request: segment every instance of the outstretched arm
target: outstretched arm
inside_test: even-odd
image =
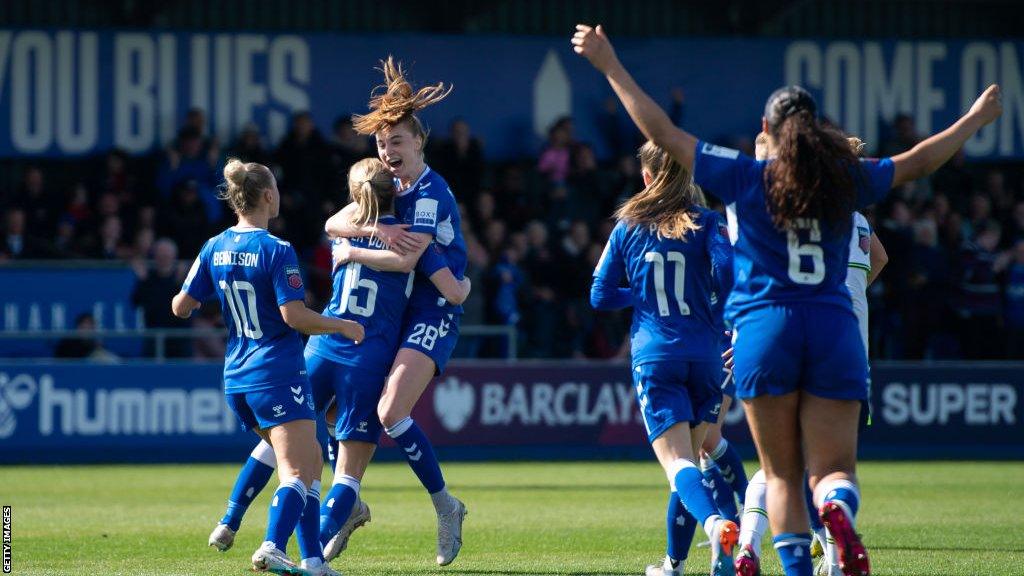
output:
[[[279,307],[283,319],[288,326],[304,334],[312,335],[337,333],[358,343],[364,338],[364,328],[359,323],[349,320],[333,318],[319,314],[307,308],[303,302],[298,300],[292,300]]]
[[[946,162],[963,146],[966,141],[983,127],[996,119],[1002,112],[1000,89],[998,85],[993,84],[982,93],[968,112],[947,129],[920,142],[910,150],[892,158],[894,164],[893,187],[930,175]]]
[[[646,137],[665,150],[683,166],[692,171],[697,140],[694,136],[675,126],[665,111],[652,100],[639,86],[621,63],[601,25],[594,27],[578,24],[572,42],[575,52],[587,58],[594,67],[604,75],[636,125]]]

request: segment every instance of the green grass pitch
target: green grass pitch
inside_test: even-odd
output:
[[[429,500],[405,464],[372,465],[363,484],[363,498],[372,506],[373,522],[355,533],[348,551],[333,564],[347,575],[437,574],[460,575],[642,574],[645,565],[658,560],[664,552],[665,477],[652,462],[448,464],[445,468],[450,487],[469,507],[462,553],[453,565],[443,569],[434,564],[434,514]],[[250,573],[249,556],[262,539],[270,488],[253,504],[232,550],[223,555],[206,546],[206,538],[218,519],[238,467],[233,465],[106,466],[0,467],[0,503],[13,505],[13,574],[38,576],[83,575],[242,575]],[[863,500],[858,526],[870,551],[875,574],[909,576],[1024,575],[1024,463],[875,463],[861,464]],[[708,549],[692,549],[686,574],[707,574]],[[766,546],[765,576],[781,574],[774,552]]]

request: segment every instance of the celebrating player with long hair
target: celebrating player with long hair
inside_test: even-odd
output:
[[[735,264],[736,280],[726,310],[736,329],[734,376],[766,476],[768,516],[786,576],[808,576],[812,573],[807,510],[803,493],[807,469],[820,516],[835,540],[844,576],[863,576],[870,573],[867,553],[853,525],[860,499],[855,474],[858,421],[861,402],[867,395],[867,361],[845,282],[851,219],[854,208],[875,203],[892,187],[928,175],[948,160],[971,136],[1002,113],[998,86],[989,86],[965,115],[947,129],[890,159],[858,161],[842,134],[819,123],[814,98],[798,86],[779,89],[768,98],[762,123],[778,155],[771,161],[758,161],[733,150],[711,145],[674,126],[668,116],[641,90],[618,59],[602,28],[579,25],[572,41],[575,49],[603,73],[641,131],[694,173],[695,182],[724,201],[736,218]]]
[[[708,424],[717,420],[722,402],[720,340],[711,308],[711,294],[716,276],[721,286],[730,286],[729,243],[720,230],[720,215],[704,207],[703,193],[695,186],[688,171],[658,147],[648,141],[639,152],[646,188],[623,204],[616,213],[617,221],[593,277],[591,304],[599,310],[634,306],[631,334],[633,378],[648,437],[679,504],[670,501],[669,515],[682,514],[681,505],[703,526],[712,543],[712,575],[732,574],[732,549],[739,535],[735,522],[722,518],[695,462]],[[673,542],[670,534],[669,550],[663,565],[648,567],[647,574],[681,574],[689,543]],[[630,288],[618,288],[624,277]]]
[[[303,344],[297,330],[306,334],[338,334],[353,341],[362,341],[364,329],[355,322],[322,316],[304,307],[305,292],[295,252],[289,243],[267,233],[268,221],[279,213],[280,197],[273,174],[263,165],[230,160],[224,170],[226,184],[222,195],[238,216],[238,224],[206,242],[179,292],[172,301],[172,311],[185,319],[206,300],[216,295],[229,318],[223,383],[227,401],[245,429],[251,429],[275,448],[280,483],[271,505],[265,541],[252,557],[253,568],[284,574],[308,574],[285,554],[286,542],[298,525],[304,563],[322,560],[319,544],[312,548],[302,543],[316,542],[316,530],[306,530],[319,515],[319,481],[322,470],[321,455],[316,440],[313,399],[302,353]]]
[[[354,117],[354,127],[360,134],[375,135],[379,159],[388,166],[396,183],[395,211],[404,228],[352,224],[351,212],[355,209],[351,204],[330,219],[325,230],[333,237],[381,236],[393,250],[367,250],[352,246],[347,256],[350,261],[388,271],[411,271],[426,250],[435,250],[441,257],[434,266],[446,265],[460,280],[466,267],[466,252],[456,200],[444,179],[425,164],[424,155],[427,132],[416,112],[445,98],[451,89],[443,83],[414,90],[407,80],[401,65],[390,58],[381,64],[385,84],[371,97],[369,113]],[[428,278],[436,271],[428,268],[416,277],[403,324],[401,344],[378,405],[378,415],[386,433],[402,448],[409,464],[431,497],[437,513],[437,564],[448,565],[455,559],[462,545],[462,525],[466,512],[465,504],[449,494],[432,445],[411,416],[412,409],[433,377],[442,372],[455,347],[462,310],[461,306],[448,301]]]

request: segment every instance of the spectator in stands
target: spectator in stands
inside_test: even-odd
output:
[[[230,156],[239,158],[243,162],[254,162],[269,166],[271,162],[271,155],[264,146],[262,136],[259,128],[254,122],[248,122],[243,128],[231,149]]]
[[[76,233],[75,220],[65,215],[58,222],[54,238],[52,245],[54,258],[69,259],[81,257],[78,251]]]
[[[570,153],[573,142],[573,125],[571,117],[562,117],[554,122],[548,131],[548,141],[538,160],[537,167],[538,172],[545,176],[549,182],[555,185],[561,185],[565,183],[569,173],[570,165]]]
[[[973,241],[966,243],[960,253],[958,278],[959,290],[957,312],[960,323],[959,337],[963,354],[967,359],[984,359],[996,357],[1002,352],[991,344],[1003,341],[998,337],[1002,314],[1002,300],[998,277],[999,272],[1009,263],[1005,258],[1001,258],[996,251],[1001,239],[1001,228],[995,221],[986,221],[976,227]]]
[[[1024,359],[1024,239],[1019,239],[1015,242],[1012,252],[1012,260],[1008,266],[1006,283],[1004,288],[1005,310],[1004,318],[1007,332],[1007,340],[1008,344],[1007,357],[1011,359],[1020,360]]]
[[[205,211],[211,222],[219,222],[223,215],[223,206],[217,195],[217,187],[220,178],[216,162],[203,153],[203,142],[202,133],[193,126],[187,125],[179,131],[176,147],[167,151],[158,171],[157,186],[165,200],[172,198],[173,193],[187,183],[195,189],[198,198],[205,207]]]
[[[279,183],[281,194],[280,208],[282,219],[296,225],[290,228],[291,234],[289,239],[301,250],[315,245],[323,228],[323,215],[320,210],[322,200],[330,199],[331,171],[327,143],[315,125],[311,113],[303,111],[293,115],[289,132],[283,138],[275,154],[275,162],[280,169]]]
[[[205,240],[209,235],[211,224],[204,205],[200,202],[198,188],[196,184],[192,181],[181,184],[173,195],[170,205],[170,209],[164,212],[165,223],[163,227],[164,233],[172,237],[177,243],[183,257],[192,258],[196,256]]]
[[[193,358],[201,360],[223,360],[226,352],[226,345],[224,336],[204,334],[195,337],[192,342],[193,350]],[[209,301],[202,306],[198,313],[194,315],[193,328],[211,330],[224,328],[223,317],[219,308],[219,302]]]
[[[49,238],[54,230],[57,219],[60,213],[60,199],[46,187],[43,171],[38,166],[30,166],[25,170],[22,183],[15,199],[15,204],[25,212],[26,224],[26,229],[33,235],[40,238]]]
[[[121,218],[117,216],[107,216],[101,224],[98,237],[89,254],[91,258],[102,260],[111,260],[122,259],[128,256],[129,252],[123,245],[123,231]]]
[[[1016,246],[1017,241],[1024,240],[1024,200],[1017,202],[1014,206],[1009,219],[1007,231],[1007,238],[1011,246]]]
[[[122,150],[115,148],[108,152],[104,160],[102,173],[97,179],[93,189],[105,192],[111,192],[117,195],[122,204],[133,204],[142,200],[152,201],[154,200],[146,190],[141,191],[137,188],[135,175],[129,171],[127,154]],[[140,197],[140,192],[146,194],[145,198]]]
[[[507,246],[502,249],[485,275],[484,284],[484,294],[487,304],[485,319],[488,324],[506,326],[518,326],[520,319],[520,295],[524,282],[524,274],[518,265],[520,258],[519,250],[513,246]],[[491,357],[506,357],[508,343],[503,340],[494,339],[482,354]]]
[[[49,251],[45,243],[26,230],[26,214],[23,209],[16,207],[7,209],[5,216],[4,234],[0,243],[0,259],[35,259],[48,257]]]
[[[132,266],[137,278],[137,282],[131,297],[133,305],[142,309],[147,328],[187,328],[190,322],[174,316],[168,303],[179,292],[187,270],[184,264],[177,260],[178,252],[176,244],[168,238],[161,238],[153,244],[153,262],[150,266],[141,260],[133,261]],[[186,338],[171,338],[166,341],[165,355],[170,358],[191,357],[191,344]],[[144,346],[144,356],[151,357],[155,355],[155,340],[147,339]]]
[[[923,218],[913,223],[914,243],[909,257],[903,257],[907,267],[907,283],[910,296],[909,303],[903,304],[906,311],[904,334],[904,357],[916,359],[950,355],[948,334],[952,333],[950,318],[952,314],[948,301],[951,284],[951,274],[948,254],[938,243],[937,225],[933,219]],[[888,282],[889,270],[882,281]]]
[[[377,153],[370,146],[371,140],[357,133],[353,127],[350,114],[343,114],[336,119],[332,127],[332,133],[329,145],[331,169],[337,174],[342,175],[339,181],[344,181],[343,175],[347,174],[350,167],[356,162],[364,158],[373,156]]]
[[[54,353],[55,358],[70,359],[89,359],[96,362],[112,362],[117,361],[118,357],[103,347],[102,342],[95,334],[96,328],[95,320],[91,313],[82,313],[75,319],[75,329],[78,336],[65,338],[58,341]]]
[[[456,118],[450,125],[449,137],[439,141],[435,149],[430,155],[431,163],[439,172],[444,174],[452,189],[460,200],[470,202],[480,193],[483,182],[483,173],[485,165],[482,143],[471,134],[470,126],[464,119]]]

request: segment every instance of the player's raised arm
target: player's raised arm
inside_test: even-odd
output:
[[[1000,86],[993,84],[982,93],[972,106],[970,110],[947,129],[924,140],[908,151],[893,157],[894,172],[892,185],[895,187],[931,174],[950,159],[964,144],[972,136],[982,128],[996,119],[1002,113]]]
[[[694,136],[675,126],[665,111],[642,90],[618,59],[614,49],[601,25],[593,26],[578,24],[571,42],[576,53],[588,59],[593,66],[604,75],[634,122],[646,137],[665,150],[685,168],[692,172],[697,141]]]

